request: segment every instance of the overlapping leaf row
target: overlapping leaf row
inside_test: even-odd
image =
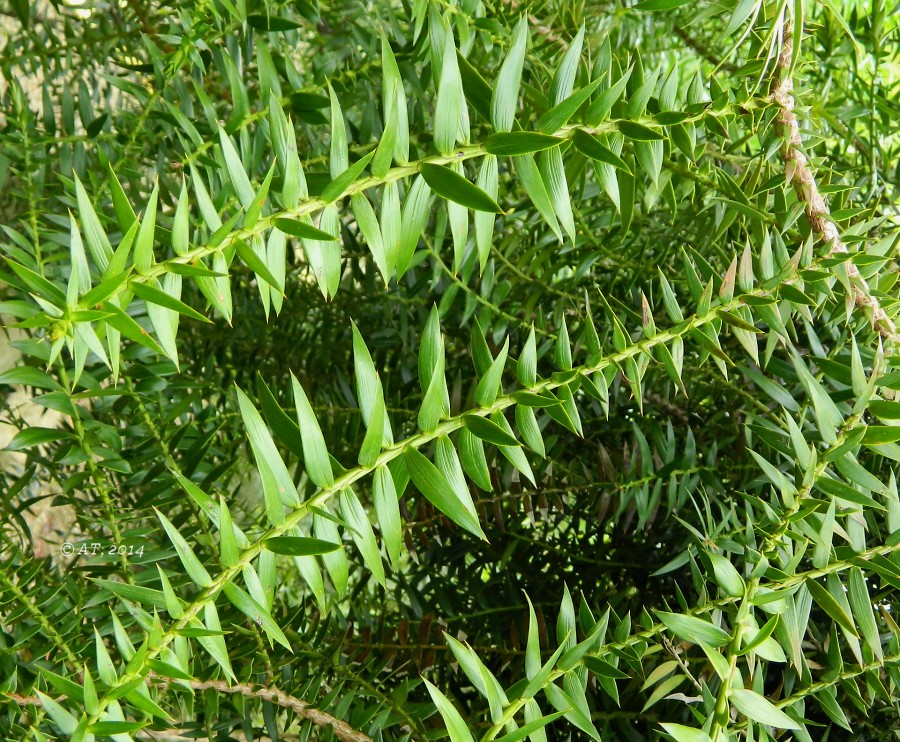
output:
[[[724,597],[704,603],[707,593],[696,568],[701,607],[680,606],[682,614],[643,615],[633,633],[630,619],[607,615],[599,623],[583,607],[577,622],[571,598],[565,595],[557,631],[560,652],[542,671],[539,648],[529,630],[525,683],[503,690],[491,674],[465,646],[450,642],[461,668],[487,700],[494,738],[513,717],[536,728],[552,720],[540,712],[554,707],[576,726],[593,736],[586,696],[589,679],[617,699],[616,680],[647,674],[653,701],[686,683],[678,658],[653,668],[657,653],[670,645],[651,642],[665,630],[705,650],[703,655],[723,682],[701,678],[707,711],[718,713],[717,724],[724,725],[728,703],[747,717],[771,726],[792,727],[803,704],[786,717],[761,697],[764,672],[753,673],[756,695],[743,687],[730,688],[742,655],[778,664],[780,646],[790,647],[797,686],[780,706],[816,693],[826,712],[840,724],[832,689],[861,673],[887,699],[872,671],[896,658],[895,643],[882,650],[880,637],[873,633],[870,601],[860,568],[897,580],[891,561],[879,561],[897,548],[892,543],[867,547],[862,518],[877,532],[878,520],[864,508],[878,508],[883,497],[891,519],[896,520],[896,489],[867,478],[885,476],[867,450],[896,459],[890,430],[874,424],[864,430],[861,423],[873,416],[894,419],[888,378],[881,399],[872,399],[879,380],[878,357],[853,350],[844,366],[828,359],[816,359],[829,378],[828,388],[811,376],[801,358],[792,365],[797,382],[810,400],[798,408],[793,398],[756,370],[759,361],[754,325],[770,326],[764,366],[778,361],[778,345],[798,336],[795,320],[800,319],[813,347],[830,343],[843,350],[845,337],[818,339],[809,322],[841,324],[842,306],[829,298],[832,270],[848,258],[810,262],[810,245],[790,264],[777,235],[774,256],[765,243],[760,256],[747,251],[722,281],[708,262],[684,263],[687,286],[698,309],[685,320],[685,312],[664,277],[656,293],[675,326],[668,331],[656,331],[653,312],[644,312],[646,340],[634,341],[611,310],[605,323],[613,352],[604,351],[590,324],[580,333],[589,360],[574,368],[564,322],[557,327],[556,372],[539,382],[532,360],[533,335],[520,353],[520,382],[529,390],[500,395],[501,374],[508,354],[508,342],[495,360],[476,333],[473,353],[479,378],[471,403],[478,405],[462,417],[450,415],[440,330],[434,316],[424,334],[418,370],[424,400],[417,419],[423,433],[394,445],[378,378],[358,334],[358,397],[368,431],[357,467],[346,472],[327,453],[312,406],[295,380],[298,425],[262,396],[267,427],[247,396],[237,393],[263,485],[270,528],[262,538],[249,538],[233,522],[232,510],[211,500],[182,474],[176,474],[209,527],[219,531],[219,562],[227,569],[213,578],[191,546],[163,514],[162,523],[200,595],[189,606],[180,602],[162,570],[158,589],[112,582],[104,586],[125,599],[168,612],[175,627],[164,632],[156,618],[136,607],[132,613],[149,640],[137,651],[114,615],[117,644],[130,665],[117,673],[99,639],[96,668],[103,687],[117,689],[98,699],[90,673],[82,689],[56,675],[48,681],[86,709],[86,721],[110,714],[92,730],[127,732],[140,725],[122,719],[116,694],[151,716],[162,711],[147,694],[141,675],[148,669],[177,679],[187,668],[188,645],[193,640],[228,674],[236,655],[215,632],[219,623],[213,599],[218,590],[275,640],[285,641],[271,616],[276,553],[288,553],[306,578],[313,593],[323,600],[323,568],[337,587],[347,571],[343,552],[332,547],[348,529],[368,569],[378,579],[385,579],[378,541],[351,484],[363,481],[370,490],[388,560],[396,563],[400,551],[396,498],[407,478],[464,530],[481,535],[481,526],[464,483],[462,469],[474,483],[489,486],[478,446],[496,446],[526,478],[531,471],[503,409],[514,408],[519,437],[538,454],[545,447],[534,416],[545,416],[578,433],[581,410],[590,395],[603,406],[609,400],[607,386],[620,371],[639,402],[643,397],[648,368],[659,367],[682,387],[683,358],[694,353],[724,369],[728,361],[718,334],[725,325],[755,364],[740,370],[796,416],[785,418],[785,429],[770,414],[750,422],[756,445],[763,441],[789,463],[783,472],[760,459],[762,469],[777,488],[777,499],[746,497],[760,535],[753,528],[727,535],[719,542],[735,561],[740,554],[756,568],[748,584],[721,554],[704,551],[702,571],[713,576]],[[257,204],[276,181],[272,169],[258,189],[252,186],[230,139],[220,137],[223,178],[210,181],[209,191],[220,192],[219,183],[229,183],[243,210],[243,227],[219,217],[199,174],[181,191],[169,240],[177,256],[165,264],[153,264],[155,195],[139,222],[120,189],[112,188],[120,228],[126,236],[117,256],[110,245],[84,191],[76,184],[78,212],[88,252],[101,270],[104,259],[118,269],[106,274],[95,295],[79,233],[71,230],[72,276],[63,291],[44,284],[37,275],[17,270],[18,280],[43,299],[42,307],[53,317],[52,304],[75,312],[75,378],[87,360],[88,349],[117,367],[118,331],[155,351],[174,352],[178,313],[192,314],[186,304],[177,303],[183,274],[197,281],[211,303],[227,315],[227,282],[198,265],[188,266],[191,256],[210,256],[224,273],[234,251],[257,275],[264,306],[279,308],[285,247],[276,220],[321,211],[336,236],[339,214],[327,199],[354,193],[350,208],[386,280],[405,256],[391,255],[386,245],[396,245],[396,226],[385,229],[385,214],[400,212],[400,189],[389,196],[390,185],[414,174],[415,168],[374,171],[390,164],[391,147],[380,145],[367,161],[373,179],[357,180],[339,133],[344,125],[337,98],[332,96],[331,176],[338,182],[307,203],[299,161],[283,170],[282,161],[292,162],[291,126],[284,127],[277,102],[269,122],[285,211],[262,216]],[[496,136],[479,147],[464,147],[465,158],[485,155],[476,190],[444,170],[425,167],[405,196],[425,230],[427,211],[418,207],[428,189],[446,197],[457,266],[462,262],[469,208],[493,208],[495,168],[508,154],[547,147],[532,160],[528,153],[512,155],[526,191],[554,232],[569,232],[567,204],[555,196],[568,190],[553,159],[567,146],[592,156],[616,176],[598,175],[611,197],[635,168],[622,160],[619,139],[584,139],[585,128],[563,129],[563,144],[534,133]],[[458,137],[465,134],[464,63],[455,68],[452,38],[440,20],[428,23],[441,112],[435,122],[435,147],[453,152]],[[835,622],[826,653],[830,673],[817,683],[799,649],[812,601]],[[333,244],[302,220],[283,225],[298,232],[325,295],[334,294],[336,257]],[[642,110],[592,132],[635,134],[634,156],[654,181],[660,176],[654,131],[629,126]],[[312,497],[302,502],[266,427],[305,461]],[[123,318],[133,292],[147,307],[158,345]],[[428,688],[455,739],[469,739],[467,725],[436,688]],[[512,127],[510,108],[488,91],[481,113],[501,131]],[[202,248],[189,249],[189,203],[198,203],[209,239],[200,231]],[[495,217],[476,212],[475,229],[482,267]],[[77,733],[78,721],[43,695],[47,711],[64,733]],[[815,542],[814,571],[795,572],[804,552],[791,548],[797,537]],[[511,52],[494,88],[506,94],[522,67]],[[363,190],[381,186],[380,219],[365,208]],[[846,535],[856,556],[841,550],[831,559],[833,534]],[[385,85],[385,123],[402,110]],[[768,221],[744,201],[732,209],[748,217],[751,223]],[[862,669],[843,671],[841,647],[847,647]],[[683,728],[665,727],[676,739],[703,739]],[[519,25],[510,48],[524,49],[524,25]],[[89,314],[98,296],[109,301],[100,310],[109,317]],[[821,440],[829,446],[817,455],[803,439]],[[434,464],[416,451],[435,442]],[[833,392],[860,400],[851,411]],[[461,175],[452,158],[431,158]],[[778,376],[791,378],[791,366],[780,360]],[[689,619],[724,609],[712,622]],[[56,353],[65,341],[57,324]],[[130,258],[137,275],[123,275]],[[530,698],[542,689],[541,707]],[[576,646],[577,627],[587,639]],[[826,590],[814,580],[827,575]],[[762,287],[754,289],[754,268]]]
[[[224,502],[217,508],[191,481],[181,478],[184,487],[220,530],[220,559],[227,568],[214,580],[165,516],[159,515],[191,579],[204,591],[185,609],[163,577],[162,600],[147,588],[131,589],[130,595],[165,607],[177,620],[174,628],[147,644],[147,657],[153,659],[202,613],[207,623],[216,623],[213,599],[220,590],[276,641],[288,642],[269,614],[266,585],[273,577],[271,551],[292,554],[314,590],[321,581],[311,555],[325,552],[336,539],[311,539],[297,535],[296,526],[312,512],[317,519],[316,535],[337,534],[332,523],[316,510],[333,495],[340,498],[340,517],[347,523],[369,569],[381,580],[384,574],[375,536],[350,485],[374,471],[373,497],[389,555],[399,551],[399,517],[396,511],[396,481],[386,466],[394,460],[404,462],[407,477],[440,509],[463,528],[482,536],[467,487],[460,487],[463,467],[474,481],[486,484],[482,448],[484,441],[497,446],[526,477],[531,472],[501,411],[510,406],[529,411],[516,419],[521,435],[527,440],[534,408],[540,409],[577,432],[578,415],[570,387],[576,380],[601,401],[605,400],[606,369],[616,373],[620,367],[636,385],[642,377],[638,361],[653,351],[664,353],[662,362],[677,380],[678,368],[668,344],[681,345],[684,336],[698,341],[702,350],[724,358],[717,339],[703,332],[724,317],[743,330],[734,312],[748,305],[742,296],[713,305],[701,295],[701,312],[665,332],[646,327],[648,338],[634,344],[612,316],[615,353],[603,356],[592,323],[586,326],[584,344],[596,357],[588,367],[573,367],[566,333],[560,331],[555,360],[559,371],[550,380],[537,380],[533,334],[517,365],[518,378],[525,388],[512,396],[498,396],[507,348],[496,357],[475,353],[483,373],[474,397],[480,407],[473,412],[441,422],[449,414],[442,345],[435,313],[424,334],[420,356],[420,380],[425,394],[418,421],[424,432],[399,444],[391,444],[378,379],[360,337],[357,342],[358,391],[364,416],[369,415],[369,430],[360,453],[360,468],[335,476],[318,425],[301,387],[294,381],[299,431],[280,420],[277,428],[299,437],[309,479],[321,490],[302,504],[258,412],[241,392],[241,409],[261,475],[271,528],[264,537],[251,543],[233,523]],[[436,441],[436,466],[416,451],[430,441]],[[116,682],[119,687],[140,678],[140,663]],[[206,646],[214,658],[229,669],[222,647]],[[460,428],[460,459],[447,434]],[[788,265],[780,280],[795,281],[793,266]],[[249,593],[232,582],[242,571]],[[764,298],[772,290],[756,289],[749,298]],[[91,713],[90,724],[97,720],[100,712]],[[339,568],[332,564],[331,579]]]
[[[427,224],[431,190],[446,199],[457,267],[462,263],[468,228],[467,207],[476,209],[475,232],[481,268],[486,264],[495,219],[482,210],[495,210],[498,181],[497,156],[511,155],[525,191],[554,232],[575,235],[561,151],[564,145],[596,161],[599,180],[621,210],[620,183],[634,185],[628,165],[619,157],[624,135],[633,139],[636,158],[658,188],[665,132],[645,124],[668,124],[673,141],[692,158],[694,121],[716,121],[704,105],[695,105],[696,112],[665,112],[677,105],[678,77],[670,71],[658,100],[662,113],[639,121],[657,84],[658,73],[647,78],[632,94],[623,119],[601,124],[623,92],[632,72],[628,70],[587,106],[584,129],[565,125],[604,80],[604,74],[576,93],[572,92],[583,33],[564,55],[553,83],[555,105],[536,123],[539,128],[562,136],[503,131],[511,129],[527,31],[521,23],[493,92],[470,66],[467,77],[473,106],[500,131],[480,146],[453,147],[457,138],[468,139],[467,102],[451,34],[433,19],[432,43],[444,33],[434,127],[435,145],[445,154],[388,170],[392,158],[403,164],[409,155],[403,86],[388,43],[383,44],[385,130],[376,150],[349,167],[345,124],[338,100],[331,93],[331,180],[316,198],[309,198],[292,128],[275,97],[270,100],[269,130],[280,176],[282,210],[263,216],[276,166],[271,167],[261,185],[254,190],[231,139],[219,130],[223,168],[243,210],[223,222],[198,171],[190,166],[193,195],[182,185],[172,226],[160,235],[169,242],[176,257],[158,264],[153,256],[158,196],[155,189],[139,223],[114,175],[110,183],[118,222],[124,236],[115,254],[84,190],[75,180],[78,208],[88,249],[104,280],[89,292],[90,280],[80,277],[82,289],[68,298],[69,316],[61,312],[61,297],[22,266],[14,267],[23,289],[38,293],[57,308],[48,309],[60,332],[80,334],[79,348],[98,351],[106,334],[111,368],[117,373],[119,338],[123,335],[177,359],[175,344],[179,313],[199,318],[181,302],[183,276],[190,276],[223,318],[231,318],[230,288],[225,274],[235,253],[255,272],[264,309],[281,310],[287,252],[285,233],[301,238],[307,260],[325,296],[334,295],[340,281],[339,212],[333,202],[350,195],[354,217],[385,280],[408,269],[420,234]],[[143,301],[159,341],[155,344],[122,312],[132,294]],[[191,247],[190,202],[196,202],[210,235],[201,247]],[[463,160],[484,155],[477,187],[456,176]],[[363,192],[381,186],[379,219]],[[399,181],[420,171],[400,208]],[[94,329],[89,307],[97,305],[108,313]],[[193,125],[182,116],[178,119],[194,142],[203,141]],[[626,231],[632,217],[633,193],[621,218]],[[319,229],[312,226],[308,217],[321,210]],[[591,135],[605,133],[611,137],[606,144]],[[51,358],[64,343],[58,336]],[[358,178],[369,164],[371,177]],[[201,262],[211,255],[212,271]],[[726,106],[715,115],[731,116]],[[667,190],[667,199],[674,203],[674,191]],[[538,164],[531,154],[541,150]]]

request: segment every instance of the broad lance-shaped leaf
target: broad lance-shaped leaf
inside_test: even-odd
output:
[[[264,301],[268,298],[268,287],[270,286],[280,293],[284,291],[284,287],[272,273],[267,265],[265,256],[265,246],[261,238],[255,236],[252,240],[252,246],[241,240],[236,240],[234,244],[237,253],[243,261],[267,286],[260,285],[260,290],[265,288]],[[262,257],[259,252],[263,253]]]
[[[490,254],[496,218],[494,214],[487,212],[475,211],[474,216],[476,243],[479,259],[479,272],[483,273]],[[476,185],[495,201],[498,197],[499,183],[497,158],[489,154],[483,158]]]
[[[424,456],[413,448],[407,448],[404,454],[404,458],[410,477],[417,488],[432,504],[452,521],[469,532],[481,539],[486,540],[477,518],[470,512],[457,496],[454,490],[435,466]]]
[[[474,738],[469,730],[468,726],[451,702],[440,690],[426,680],[425,684],[434,703],[445,724],[451,742],[474,742]]]
[[[730,691],[729,700],[736,709],[752,720],[768,726],[784,729],[794,729],[798,730],[802,727],[767,699],[752,690],[738,688]]]
[[[170,295],[161,289],[142,282],[133,281],[129,285],[130,290],[139,298],[147,302],[159,305],[166,308],[185,315],[196,320],[207,323],[212,323],[209,319],[175,297]]]
[[[241,588],[233,583],[226,583],[223,588],[226,597],[240,610],[263,629],[269,638],[285,647],[288,651],[292,651],[290,644],[283,632],[271,616],[268,610]]]
[[[294,536],[279,536],[266,539],[263,544],[266,549],[274,553],[291,556],[312,556],[326,554],[342,548],[340,544],[315,538]]]
[[[376,375],[377,382],[375,402],[364,440],[359,453],[358,462],[363,466],[374,466],[382,449],[384,427],[386,412],[380,381]]]
[[[501,387],[502,375],[507,359],[509,344],[508,336],[503,347],[497,357],[493,362],[476,387],[475,396],[476,403],[480,406],[487,407],[493,404]]]
[[[292,372],[291,377],[299,427],[301,432],[305,467],[311,481],[321,488],[329,487],[335,482],[325,442],[317,418],[301,385]]]
[[[471,415],[465,415],[462,419],[465,429],[471,432],[480,439],[492,444],[500,446],[517,446],[521,445],[516,438],[501,427],[486,417],[479,415],[469,414]]]
[[[71,266],[69,280],[66,293],[66,304],[70,310],[77,306],[79,297],[91,289],[90,271],[87,261],[82,240],[73,215],[69,212],[70,226],[70,260]]]
[[[455,146],[458,134],[462,128],[461,123],[465,115],[465,128],[468,129],[468,115],[465,109],[465,100],[457,62],[453,33],[449,29],[444,32],[444,44],[437,96],[435,107],[434,142],[440,154],[449,155]]]
[[[537,483],[527,458],[520,446],[516,446],[498,445],[498,449],[505,458],[533,484]],[[509,436],[514,438],[512,429],[508,422],[505,418],[502,411],[498,410],[491,414],[489,420],[505,432]]]
[[[341,513],[349,526],[351,530],[352,537],[369,570],[380,585],[385,586],[385,573],[375,534],[365,509],[351,488],[345,488],[340,495],[340,501]]]
[[[175,527],[164,515],[154,508],[156,513],[176,551],[190,579],[202,588],[208,587],[212,584],[212,580],[208,572],[196,556],[188,543]]]
[[[134,246],[133,262],[135,270],[139,273],[145,273],[154,263],[153,247],[155,236],[157,207],[159,190],[158,182],[155,184],[142,219]]]
[[[435,368],[439,362],[444,360],[445,351],[443,337],[441,333],[439,312],[437,306],[433,305],[422,334],[417,364],[420,387],[423,392],[427,392],[432,380]]]
[[[572,140],[575,146],[581,153],[590,158],[599,162],[606,163],[627,172],[628,170],[627,164],[614,152],[603,144],[594,136],[580,129],[576,129],[572,136]]]
[[[152,302],[147,304],[148,314],[161,347],[165,350],[166,354],[175,364],[177,369],[179,364],[176,338],[179,322],[179,313]],[[176,300],[180,300],[182,285],[182,278],[178,275],[170,273],[163,277],[162,291]],[[152,279],[154,285],[157,279]]]
[[[330,174],[333,179],[338,177],[342,173],[346,171],[349,165],[348,143],[345,123],[339,100],[329,82],[328,89],[330,102],[331,124],[331,137],[329,163]]]
[[[113,250],[109,240],[99,220],[88,195],[76,173],[73,172],[79,216],[84,233],[87,246],[93,261],[102,273],[105,273],[113,256]]]
[[[544,181],[532,155],[521,155],[513,158],[516,172],[523,188],[541,215],[550,227],[561,243],[562,236],[551,199]]]
[[[410,264],[425,226],[428,222],[432,190],[421,174],[414,181],[407,194],[404,202],[402,211],[401,228],[396,267],[398,279],[404,275]]]
[[[375,510],[389,560],[394,568],[398,567],[401,553],[402,537],[402,527],[399,508],[399,500],[393,478],[387,466],[379,466],[375,472],[373,480],[373,498]]]
[[[336,236],[297,219],[279,218],[274,219],[274,226],[286,234],[299,238],[312,239],[322,241],[332,241],[337,240]]]
[[[383,80],[382,90],[383,102],[383,111],[389,111],[393,104],[396,117],[396,136],[394,144],[394,157],[398,164],[407,164],[409,157],[409,128],[406,98],[403,81],[394,55],[386,35],[382,34],[381,57]],[[388,98],[393,94],[393,102]]]
[[[351,208],[360,231],[371,252],[377,266],[386,285],[390,282],[391,272],[388,266],[388,261],[383,236],[379,222],[371,203],[365,194],[359,193],[351,196]]]
[[[554,211],[560,223],[573,243],[575,239],[575,227],[570,194],[565,172],[562,154],[559,148],[544,151],[539,154],[539,171],[547,188]]]
[[[323,189],[320,195],[320,199],[325,203],[331,203],[341,197],[346,189],[357,180],[375,155],[375,150],[364,156],[337,176]]]
[[[241,414],[261,477],[268,520],[276,526],[284,522],[284,505],[299,505],[299,498],[292,479],[276,446],[258,411],[243,391],[236,387]]]
[[[442,353],[433,371],[431,380],[422,402],[417,420],[419,427],[424,431],[429,432],[435,429],[441,419],[448,417],[450,412],[449,401],[449,393],[444,372],[444,358]]]
[[[420,167],[420,171],[424,179],[433,191],[444,198],[477,211],[497,213],[503,213],[493,198],[462,176],[445,166],[428,163],[423,163]]]
[[[858,634],[853,619],[830,593],[814,579],[811,578],[806,580],[805,584],[817,604],[837,623],[844,629],[852,635],[858,637]]]
[[[283,205],[290,210],[296,208],[300,198],[307,196],[307,187],[302,167],[299,159],[294,128],[290,118],[286,116],[277,95],[273,93],[270,96],[270,127],[278,167],[283,174],[283,180],[281,196]]]
[[[219,138],[228,174],[242,207],[246,210],[253,204],[255,193],[240,157],[231,139],[221,127],[219,127]]]
[[[367,427],[371,427],[371,418],[379,397],[383,400],[383,394],[380,387],[380,382],[371,356],[363,338],[356,325],[352,323],[354,366],[357,394],[363,420]],[[383,430],[383,445],[389,445],[393,443],[393,436],[389,421],[385,415]]]
[[[729,642],[731,638],[729,634],[721,628],[707,621],[696,617],[660,611],[655,612],[668,629],[681,639],[693,643],[701,642],[709,647],[720,647]]]
[[[349,564],[344,548],[324,554],[321,558],[337,593],[342,596],[346,592],[349,576]],[[313,515],[313,532],[316,538],[336,543],[341,543],[341,538],[338,528],[331,515],[325,511]]]
[[[446,482],[450,485],[459,501],[468,512],[477,520],[478,516],[474,502],[465,479],[462,467],[454,447],[448,436],[440,435],[435,443],[434,464]]]
[[[392,89],[385,98],[387,106],[384,111],[384,130],[376,148],[375,154],[371,162],[371,170],[373,175],[378,178],[383,178],[390,167],[394,154],[395,144],[397,136],[397,107],[395,91],[396,83],[392,83]]]
[[[486,491],[492,491],[492,483],[482,440],[467,428],[460,431],[459,438],[460,459],[465,472],[476,485]]]
[[[527,154],[554,148],[562,144],[565,140],[561,138],[540,133],[523,131],[517,132],[498,132],[488,137],[484,143],[484,149],[487,153],[497,156],[510,156]]]
[[[338,210],[334,204],[329,204],[323,209],[319,224],[320,228],[333,236],[332,240],[326,241],[305,238],[302,240],[307,259],[314,273],[320,289],[326,299],[336,294],[339,287],[341,275],[341,247],[339,239],[340,225]]]
[[[528,22],[526,16],[522,14],[513,33],[513,40],[506,58],[503,63],[494,86],[491,104],[491,116],[494,129],[499,132],[509,132],[513,128],[523,66],[528,39]]]

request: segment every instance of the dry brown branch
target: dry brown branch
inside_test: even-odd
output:
[[[203,681],[193,680],[188,683],[193,690],[214,690],[219,693],[232,694],[239,694],[249,698],[262,699],[291,710],[300,717],[308,720],[320,727],[331,727],[336,738],[345,742],[373,742],[370,737],[354,729],[344,722],[314,707],[307,702],[289,695],[275,688],[241,683],[232,685],[220,680]],[[14,693],[8,693],[3,696],[20,706],[31,705],[42,707],[41,698],[34,696],[24,696]],[[150,679],[155,685],[166,686],[174,683],[151,672]],[[54,700],[64,701],[65,695]]]
[[[803,149],[798,120],[795,113],[795,103],[791,71],[793,56],[792,30],[790,22],[784,22],[782,29],[782,46],[774,72],[771,97],[779,109],[776,119],[777,133],[784,138],[783,154],[787,176],[804,208],[805,216],[813,231],[829,246],[829,255],[848,252],[846,244],[842,241],[836,225],[831,219],[828,207],[819,190],[808,159]],[[870,292],[868,285],[855,264],[847,261],[846,268],[854,303],[858,308],[870,312],[873,325],[884,338],[893,341],[900,340],[894,323]]]

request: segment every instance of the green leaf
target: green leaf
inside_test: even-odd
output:
[[[691,0],[642,0],[633,6],[635,10],[646,11],[656,11],[671,10],[688,4]]]
[[[480,439],[492,444],[500,446],[509,446],[513,447],[522,445],[517,439],[491,420],[480,415],[465,415],[462,419],[464,427]]]
[[[284,505],[299,505],[299,498],[292,479],[260,414],[247,396],[239,387],[235,387],[238,398],[241,415],[261,477],[268,521],[275,526],[284,523]]]
[[[212,583],[212,579],[185,539],[170,521],[154,507],[156,514],[174,547],[188,575],[194,583],[204,588],[209,587]]]
[[[375,472],[373,480],[373,498],[375,510],[387,553],[391,563],[396,570],[399,564],[401,552],[403,534],[399,508],[399,500],[394,481],[389,469],[385,466],[379,466]]]
[[[420,167],[421,174],[427,184],[435,193],[444,198],[477,211],[497,213],[503,213],[493,198],[462,176],[445,166],[423,163]]]
[[[900,425],[894,426],[887,426],[870,425],[866,429],[862,442],[867,445],[878,445],[900,441]]]
[[[273,221],[275,227],[288,235],[300,238],[322,241],[334,241],[338,238],[298,219],[277,218]]]
[[[248,593],[238,586],[232,583],[226,583],[223,587],[223,591],[227,598],[240,610],[254,622],[260,625],[270,639],[283,645],[289,652],[293,651],[285,635],[266,609],[251,597]]]
[[[162,610],[167,609],[164,593],[158,590],[138,585],[104,579],[94,578],[94,583],[121,598],[154,608]]]
[[[459,713],[447,697],[433,685],[426,680],[424,680],[430,695],[447,728],[451,742],[474,742],[474,738],[470,732],[468,726]]]
[[[139,731],[148,725],[150,721],[136,722],[109,720],[95,722],[88,727],[88,731],[93,734],[100,737],[113,736],[120,734],[129,734],[133,732]]]
[[[413,448],[408,447],[404,453],[404,460],[411,479],[419,491],[439,510],[450,518],[453,522],[482,540],[486,540],[477,518],[466,508],[464,503],[458,498],[454,490],[437,468],[424,456]]]
[[[161,289],[146,284],[132,281],[129,286],[132,292],[139,298],[147,302],[161,306],[202,322],[207,323],[213,322],[195,310]]]
[[[507,338],[502,349],[487,371],[481,379],[476,387],[475,396],[476,403],[480,406],[487,407],[493,404],[501,388],[502,374],[506,363],[509,345],[509,339]]]
[[[702,730],[674,723],[661,723],[660,726],[678,742],[711,742],[711,738]]]
[[[598,78],[577,92],[553,106],[550,110],[541,116],[536,125],[539,130],[549,132],[556,132],[566,125],[569,121],[595,91],[603,81],[602,76]]]
[[[277,536],[266,539],[263,543],[264,547],[273,553],[291,556],[311,556],[329,553],[343,547],[339,544],[315,538],[288,536]]]
[[[342,196],[347,189],[357,180],[374,156],[376,151],[373,151],[364,156],[337,176],[324,188],[319,197],[323,203],[332,203]]]
[[[154,256],[153,247],[155,238],[156,220],[159,186],[156,182],[144,213],[134,245],[134,253],[133,258],[135,270],[139,273],[144,273],[154,264]]]
[[[219,127],[218,131],[220,143],[224,157],[228,174],[242,207],[247,210],[254,201],[255,193],[240,157],[232,141],[223,128]]]
[[[517,104],[522,71],[528,39],[528,24],[527,17],[523,14],[520,18],[513,33],[513,39],[508,53],[498,74],[494,87],[491,103],[491,118],[494,129],[499,132],[508,132],[512,130]]]
[[[866,643],[872,651],[874,656],[879,660],[883,659],[883,654],[880,636],[873,609],[873,604],[866,583],[866,577],[860,568],[855,566],[850,568],[848,576],[848,596],[853,615],[859,626],[859,630]]]
[[[701,642],[711,647],[718,647],[723,646],[730,641],[731,637],[727,632],[711,623],[697,617],[660,611],[655,611],[666,627],[681,639],[695,644]]]
[[[565,714],[561,710],[548,715],[541,716],[528,722],[520,727],[515,731],[498,738],[498,742],[518,742],[538,731]]]
[[[732,689],[729,695],[729,700],[738,711],[751,719],[760,723],[778,728],[797,730],[802,727],[764,697],[751,690],[740,689]]]
[[[264,260],[252,247],[242,240],[236,240],[234,243],[237,253],[246,265],[260,278],[280,293],[284,291],[283,281],[279,281],[272,273]],[[262,246],[261,241],[256,241]]]
[[[739,597],[743,595],[746,588],[743,579],[738,571],[727,558],[718,554],[708,553],[707,555],[712,565],[716,582],[726,595],[733,597]]]
[[[561,138],[535,132],[520,131],[516,132],[501,132],[493,134],[486,139],[483,146],[487,153],[497,156],[506,156],[521,155],[550,149],[558,146],[566,140]]]
[[[73,434],[66,431],[54,428],[45,428],[36,426],[18,432],[9,443],[5,450],[12,451],[21,451],[32,447],[46,444],[61,440],[68,440],[74,438]]]
[[[617,155],[611,150],[604,145],[595,137],[580,129],[576,129],[572,136],[573,143],[580,152],[591,159],[608,164],[623,171],[630,172],[627,164]]]
[[[384,434],[386,411],[380,381],[376,376],[377,387],[374,406],[371,411],[371,416],[363,443],[357,460],[361,466],[371,467],[375,464],[382,449]]]
[[[444,33],[444,47],[435,107],[434,138],[435,146],[441,154],[448,155],[453,151],[460,131],[468,132],[468,118],[462,84],[457,62],[456,48],[452,31],[448,29]]]
[[[544,181],[532,155],[523,155],[514,157],[515,170],[519,177],[522,186],[525,191],[561,243],[562,237],[551,199]]]
[[[253,14],[247,16],[246,20],[249,26],[257,30],[268,32],[284,32],[302,28],[301,24],[289,19],[281,17],[265,15],[257,15]]]
[[[385,586],[385,572],[374,532],[365,509],[351,488],[345,488],[340,495],[340,501],[341,513],[350,528],[353,539],[365,563],[375,580],[383,587]]]
[[[465,472],[477,486],[486,491],[491,491],[492,487],[490,473],[484,451],[482,440],[465,427],[459,433],[459,444],[461,464]]]
[[[0,384],[19,385],[23,385],[44,389],[63,390],[63,387],[45,371],[31,366],[17,366],[0,372]]]
[[[310,479],[318,486],[322,488],[330,487],[335,482],[324,438],[314,412],[302,387],[293,374],[291,374],[292,385],[297,413],[298,422],[301,433],[305,467]]]
[[[806,580],[805,584],[817,604],[837,623],[844,629],[854,636],[859,637],[852,618],[848,615],[844,609],[827,590],[814,579],[811,578]]]
[[[70,737],[74,734],[78,725],[78,720],[71,714],[53,699],[43,693],[39,689],[34,691],[40,699],[43,710],[47,713],[62,733]]]
[[[99,269],[104,275],[114,254],[108,238],[99,220],[89,197],[77,175],[73,172],[79,216],[87,245],[93,261]]]
[[[637,141],[651,141],[664,140],[665,136],[660,132],[633,121],[625,120],[621,120],[617,122],[617,127],[620,132],[628,138]]]

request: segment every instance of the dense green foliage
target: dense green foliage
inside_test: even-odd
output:
[[[0,542],[0,737],[13,740],[166,738],[255,739],[645,740],[894,739],[900,731],[900,496],[900,357],[897,353],[900,144],[900,27],[888,0],[728,0],[722,3],[435,0],[404,2],[225,0],[71,5],[13,0],[0,6],[0,200],[4,323],[18,362],[0,373],[3,422],[15,428],[3,457]]]

